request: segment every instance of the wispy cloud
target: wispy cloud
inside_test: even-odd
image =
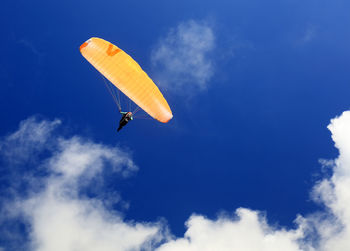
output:
[[[317,26],[311,24],[307,24],[298,34],[296,39],[294,39],[293,43],[298,46],[302,46],[307,44],[311,42],[317,38],[318,32]]]
[[[216,42],[215,34],[213,28],[205,22],[191,20],[179,24],[176,28],[172,28],[165,37],[160,39],[156,47],[152,50],[151,60],[156,73],[157,83],[170,90],[181,91],[180,94],[186,94],[194,90],[198,91],[206,89],[208,87],[215,70],[213,60],[213,54]]]
[[[314,26],[309,26],[306,30],[303,37],[302,36],[302,41],[306,43],[311,41],[313,38],[314,40],[314,38],[316,34],[316,30]]]
[[[43,55],[42,53],[37,50],[37,49],[33,44],[33,43],[26,39],[21,39],[17,42],[20,44],[21,44],[27,48],[34,54],[39,57],[42,57]]]
[[[324,205],[325,210],[308,215],[295,217],[295,228],[286,228],[269,224],[267,220],[268,214],[245,208],[238,208],[234,214],[219,215],[216,219],[209,219],[202,215],[193,214],[186,223],[187,231],[183,237],[169,237],[166,224],[157,222],[141,223],[125,221],[119,212],[107,205],[101,197],[89,195],[83,192],[90,187],[98,187],[106,181],[106,169],[117,175],[127,176],[136,171],[137,167],[129,154],[120,148],[103,145],[77,136],[65,138],[53,132],[60,122],[56,121],[39,121],[33,118],[23,121],[18,131],[4,138],[6,147],[5,158],[16,157],[11,152],[12,146],[16,154],[20,154],[19,147],[13,142],[20,142],[25,156],[34,150],[49,151],[39,165],[47,170],[46,176],[31,177],[38,183],[25,194],[18,192],[16,199],[1,204],[7,213],[3,214],[2,222],[15,221],[25,224],[27,230],[13,229],[27,237],[20,241],[29,243],[23,250],[66,251],[81,250],[126,250],[189,251],[223,250],[256,251],[301,251],[350,251],[350,110],[332,120],[328,127],[336,146],[339,150],[339,157],[333,161],[322,160],[321,164],[332,169],[332,173],[315,184],[311,195],[315,202]],[[11,237],[1,226],[2,239]],[[31,131],[24,128],[32,128],[36,136],[29,136]],[[20,239],[14,238],[18,243]],[[49,150],[44,146],[49,145]]]
[[[7,161],[11,162],[11,164],[19,163],[23,163],[25,161],[29,161],[35,157],[41,150],[42,152],[43,147],[47,147],[46,143],[47,143],[52,131],[59,125],[61,124],[61,120],[47,121],[38,121],[33,117],[28,119],[21,122],[18,130],[14,133],[4,138],[0,143],[1,157],[6,158]]]

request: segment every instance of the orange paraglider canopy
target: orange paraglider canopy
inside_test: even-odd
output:
[[[80,47],[80,51],[83,56],[104,76],[115,86],[135,103],[152,117],[161,122],[166,123],[173,117],[172,112],[167,102],[158,88],[146,73],[142,69],[137,62],[121,49],[109,42],[99,38],[92,38],[84,42]]]

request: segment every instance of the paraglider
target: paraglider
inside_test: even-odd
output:
[[[83,56],[106,78],[118,89],[148,114],[155,119],[163,123],[166,123],[173,117],[172,112],[167,102],[158,88],[148,75],[142,69],[137,62],[121,49],[111,43],[100,38],[92,37],[80,46],[80,51]],[[126,112],[121,111],[120,101],[116,102],[119,108],[119,112],[123,115],[120,121],[118,131],[130,121],[133,119],[133,112],[130,111]]]
[[[121,112],[119,113],[123,114],[121,119],[119,123],[119,126],[117,130],[118,132],[131,120],[133,120],[132,112]]]

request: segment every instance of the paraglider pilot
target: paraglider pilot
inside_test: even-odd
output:
[[[119,123],[119,126],[117,130],[118,132],[131,120],[133,120],[132,112],[124,112],[120,111],[120,112],[122,115],[122,117]]]

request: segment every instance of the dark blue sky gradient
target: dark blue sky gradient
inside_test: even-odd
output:
[[[0,90],[1,136],[15,130],[21,120],[36,114],[50,119],[61,118],[69,134],[80,134],[105,144],[117,145],[130,149],[140,170],[136,175],[126,180],[119,180],[115,187],[131,205],[125,212],[126,218],[138,221],[153,221],[162,216],[167,220],[173,233],[183,235],[184,223],[193,212],[214,217],[221,211],[233,212],[238,206],[266,211],[269,220],[287,226],[292,226],[297,213],[306,214],[315,210],[316,205],[309,200],[309,192],[320,172],[319,158],[333,158],[337,156],[327,128],[330,119],[349,108],[350,76],[349,72],[350,60],[350,2],[338,0],[330,1],[253,0],[223,1],[82,1],[4,1],[0,10],[2,36],[0,44]],[[174,119],[166,125],[150,120],[135,120],[117,135],[116,130],[119,117],[98,73],[80,54],[78,46],[90,37],[97,36],[113,42],[131,55],[152,77],[156,73],[150,62],[151,52],[161,37],[165,37],[170,29],[190,19],[205,20],[212,25],[216,39],[215,72],[208,89],[187,100],[179,93],[162,90],[174,113]]]

